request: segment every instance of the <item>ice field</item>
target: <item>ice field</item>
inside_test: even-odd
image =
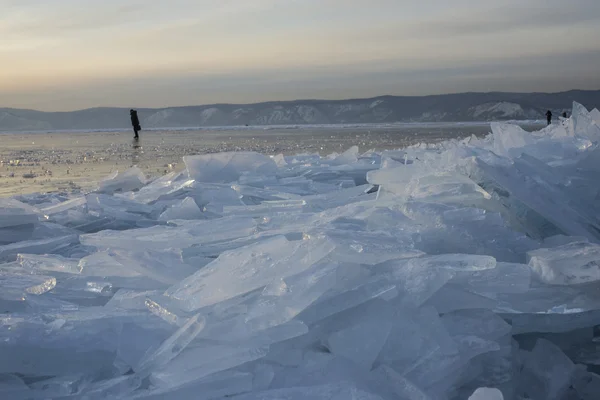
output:
[[[96,183],[115,171],[123,171],[136,165],[145,175],[150,177],[183,170],[182,155],[189,155],[236,151],[252,151],[269,155],[294,155],[300,153],[324,154],[341,153],[355,144],[364,151],[371,149],[379,151],[402,148],[422,142],[431,143],[471,136],[481,137],[490,133],[490,124],[481,123],[419,123],[415,124],[300,126],[292,127],[280,126],[211,128],[199,129],[143,129],[140,141],[132,142],[132,130],[89,132],[81,131],[0,133],[0,197],[32,193],[59,191],[93,190]],[[526,131],[539,130],[544,124],[528,121],[518,121]]]
[[[36,194],[0,199],[0,399],[227,399],[486,400],[515,399],[550,400],[600,399],[600,112],[574,103],[572,117],[531,134],[513,124],[492,123],[492,135],[360,154],[357,147],[325,157],[311,154],[268,156],[253,152],[228,152],[184,157],[185,169],[151,181],[137,167],[109,177],[88,194]]]

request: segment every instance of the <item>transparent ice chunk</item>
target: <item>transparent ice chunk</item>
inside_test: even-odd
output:
[[[272,174],[276,171],[277,167],[274,161],[270,158],[261,154],[250,152],[226,152],[221,153],[193,156],[185,156],[183,159],[186,165],[189,177],[199,182],[224,183],[235,182],[245,172],[250,172],[263,175]]]
[[[327,255],[334,249],[334,245],[326,239],[318,238],[292,242],[280,236],[259,242],[256,244],[223,253],[218,259],[193,275],[172,287],[167,291],[168,295],[182,302],[186,310],[194,310],[226,300],[259,288],[278,278],[282,278],[299,273],[307,269]]]
[[[0,228],[10,227],[35,223],[39,222],[41,215],[40,211],[26,204],[13,199],[0,199]]]
[[[175,204],[167,209],[159,216],[158,220],[161,221],[178,220],[176,219],[184,220],[188,220],[201,219],[205,218],[203,213],[191,197],[187,197],[179,203]]]
[[[495,388],[478,388],[467,400],[504,400],[504,397],[501,391]]]
[[[65,236],[62,236],[46,239],[25,241],[7,245],[0,246],[0,260],[7,261],[16,260],[17,255],[21,253],[40,254],[49,254],[54,253],[71,245],[77,243],[79,239],[77,235],[69,235]]]
[[[82,235],[80,240],[82,244],[103,249],[109,248],[114,249],[134,249],[139,251],[148,250],[159,250],[172,248],[176,249],[186,248],[195,245],[242,237],[247,236],[255,231],[256,223],[252,218],[222,218],[215,221],[182,221],[176,226],[156,226],[148,228],[133,229],[124,232],[107,230],[92,234]]]
[[[56,285],[56,278],[49,276],[26,274],[7,273],[0,270],[0,299],[16,301],[21,301],[25,299],[27,295],[41,295],[53,289]]]
[[[566,393],[571,383],[572,377],[575,371],[575,367],[571,360],[556,346],[547,340],[539,339],[532,351],[523,353],[523,367],[520,377],[520,384],[519,391],[533,400],[561,400]]]
[[[576,242],[554,248],[534,250],[528,253],[529,265],[537,277],[542,281],[548,284],[559,285],[572,285],[595,282],[600,280],[600,245],[583,242]]]
[[[156,351],[143,358],[135,368],[136,373],[152,372],[150,371],[163,367],[180,354],[196,337],[205,327],[205,322],[204,318],[197,314],[189,319],[185,324],[159,347]]]
[[[345,327],[342,329],[332,333],[327,339],[327,346],[333,354],[347,358],[366,370],[370,370],[374,362],[378,356],[390,333],[392,327],[393,309],[387,302],[380,300],[372,302],[369,311],[362,315],[360,319],[350,320],[344,323]]]
[[[222,345],[208,342],[201,342],[186,349],[176,358],[163,369],[152,373],[150,379],[153,384],[163,387],[170,387],[175,388],[196,382],[209,375],[218,372],[224,371],[235,367],[264,357],[267,353],[267,348],[251,348]]]
[[[56,255],[17,254],[17,262],[25,269],[32,272],[45,271],[57,272],[71,274],[80,274],[82,270],[79,264],[79,260],[67,258]]]
[[[108,194],[121,193],[138,190],[146,184],[146,178],[143,172],[137,167],[133,167],[120,174],[108,178],[100,182],[98,192]]]

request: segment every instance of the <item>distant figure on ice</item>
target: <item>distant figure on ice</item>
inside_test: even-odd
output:
[[[547,124],[550,125],[551,123],[552,117],[552,113],[549,109],[545,114],[547,118]]]
[[[131,122],[133,127],[134,133],[134,139],[139,139],[139,137],[138,133],[141,129],[141,128],[137,112],[136,110],[131,109],[130,112]]]
[[[567,117],[567,112],[563,112],[562,115],[562,117],[566,119]]]

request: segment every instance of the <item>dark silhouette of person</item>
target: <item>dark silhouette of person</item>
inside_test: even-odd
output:
[[[545,114],[547,118],[547,124],[550,125],[551,123],[552,117],[552,113],[549,109]]]
[[[138,133],[143,128],[141,128],[138,116],[137,111],[131,108],[130,113],[131,121],[134,132],[134,139],[139,139],[139,137]]]
[[[567,112],[563,112],[562,115],[562,117],[566,119],[567,117]]]

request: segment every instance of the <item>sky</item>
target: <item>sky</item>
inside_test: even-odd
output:
[[[136,107],[161,107],[223,103],[248,103],[273,100],[361,98],[382,95],[421,95],[475,91],[553,92],[574,89],[600,89],[600,0],[204,0],[0,0],[0,107],[28,108],[49,111],[63,111],[103,106]]]

